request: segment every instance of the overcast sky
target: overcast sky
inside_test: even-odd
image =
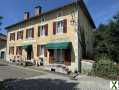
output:
[[[5,33],[4,28],[5,27],[12,24],[17,22],[23,20],[23,15],[24,11],[29,11],[33,17],[34,13],[34,8],[35,6],[40,4],[42,7],[44,12],[45,11],[46,11],[59,6],[63,6],[62,5],[70,2],[74,0],[1,0],[0,5],[0,16],[3,16],[4,18],[2,22],[3,22],[2,28],[1,32],[4,33]],[[104,23],[108,23],[109,21],[112,17],[114,15],[119,11],[119,0],[85,0],[86,6],[87,6],[90,13],[97,27],[100,25],[98,24]]]

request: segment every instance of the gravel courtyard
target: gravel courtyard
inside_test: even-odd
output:
[[[79,80],[72,80],[71,77],[66,76],[62,75],[58,75],[58,74],[51,73],[44,71],[33,70],[31,69],[21,67],[17,67],[13,65],[9,65],[0,63],[0,90],[75,90],[73,89],[80,90],[111,90],[109,84],[110,86],[110,82],[111,81],[96,77],[91,77],[83,75],[81,75],[79,76]]]

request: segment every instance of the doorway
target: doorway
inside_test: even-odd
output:
[[[32,45],[28,45],[30,46],[27,46],[26,50],[27,54],[27,60],[31,60],[33,57],[33,52]]]
[[[6,52],[2,51],[0,57],[3,61],[5,58],[5,53]]]

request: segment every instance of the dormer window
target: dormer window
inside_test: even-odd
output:
[[[45,21],[45,17],[43,16],[41,16],[40,21],[40,22],[44,22]]]
[[[57,19],[58,18],[62,16],[62,13],[60,11],[57,15]]]

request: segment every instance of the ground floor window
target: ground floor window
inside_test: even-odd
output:
[[[14,47],[10,47],[9,50],[9,54],[15,55],[14,54]]]
[[[40,45],[40,55],[44,56],[45,50],[45,45]]]

